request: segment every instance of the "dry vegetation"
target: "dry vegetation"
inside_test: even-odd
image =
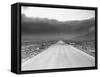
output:
[[[85,40],[81,41],[66,41],[66,43],[68,43],[81,50],[85,52],[90,55],[95,57],[95,41],[94,40],[86,41],[88,40]]]
[[[53,44],[54,44],[59,40],[44,40],[46,41],[42,40],[31,40],[33,41],[29,40],[22,40],[22,44],[21,53],[22,62],[24,62],[31,58],[32,57],[33,57],[40,53],[44,50],[46,49]],[[93,41],[75,41],[63,40],[64,42],[70,45],[72,45],[77,48],[85,52],[90,55],[95,56],[95,41],[91,40]]]
[[[35,40],[34,41],[26,40],[28,41],[24,40],[22,41],[21,54],[22,62],[23,62],[29,59],[34,56],[35,56],[40,53],[45,49],[49,47],[50,45],[55,43],[56,41],[54,40],[50,41],[52,40],[47,41],[49,40],[43,41],[45,40],[39,40],[41,41],[37,40],[39,41]]]

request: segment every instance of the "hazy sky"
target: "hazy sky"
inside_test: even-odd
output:
[[[27,17],[42,18],[55,19],[59,21],[64,21],[75,20],[79,20],[88,19],[94,17],[95,17],[95,11],[91,10],[83,10],[69,9],[64,9],[54,8],[50,8],[36,7],[22,7],[22,14],[26,15]]]

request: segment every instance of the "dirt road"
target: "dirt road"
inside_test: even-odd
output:
[[[95,59],[94,57],[89,55],[86,53],[85,53],[82,51],[70,45],[66,44],[63,44],[57,43],[51,46],[47,49],[43,51],[43,52],[32,58],[22,64],[22,70],[36,70],[45,69],[49,69],[64,68],[71,68],[84,67],[88,67],[95,66]]]

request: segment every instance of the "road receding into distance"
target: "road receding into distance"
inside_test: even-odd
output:
[[[23,69],[20,69],[24,71],[27,70],[38,70],[49,69],[53,69],[68,68],[73,68],[84,67],[88,67],[95,66],[95,58],[92,56],[91,56],[88,54],[70,45],[66,44],[62,41],[60,41],[55,44],[51,46],[45,50],[41,53],[34,57],[23,63],[22,62],[21,68]]]

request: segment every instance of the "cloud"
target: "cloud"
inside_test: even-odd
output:
[[[25,7],[24,6],[20,8],[22,8],[21,11],[22,9],[21,13],[26,15],[27,17],[31,17],[36,18],[37,17],[42,18],[55,19],[59,21],[63,21],[74,20],[79,20],[88,19],[92,17],[95,17],[95,11],[93,10],[88,10],[74,9],[69,9],[55,8],[51,8],[47,7],[49,8],[39,7],[27,7],[29,6]]]
[[[95,30],[95,19],[93,18],[85,20],[77,21],[70,21],[60,22],[56,20],[40,18],[31,18],[27,17],[24,15],[22,15],[22,35],[31,35],[35,36],[33,35],[42,36],[46,36],[44,37],[48,36],[49,38],[49,36],[53,38],[55,36],[59,37],[57,38],[61,38],[64,37],[62,38],[70,37],[69,39],[73,37],[71,36],[76,37],[81,35],[85,35],[89,33],[90,32]]]

